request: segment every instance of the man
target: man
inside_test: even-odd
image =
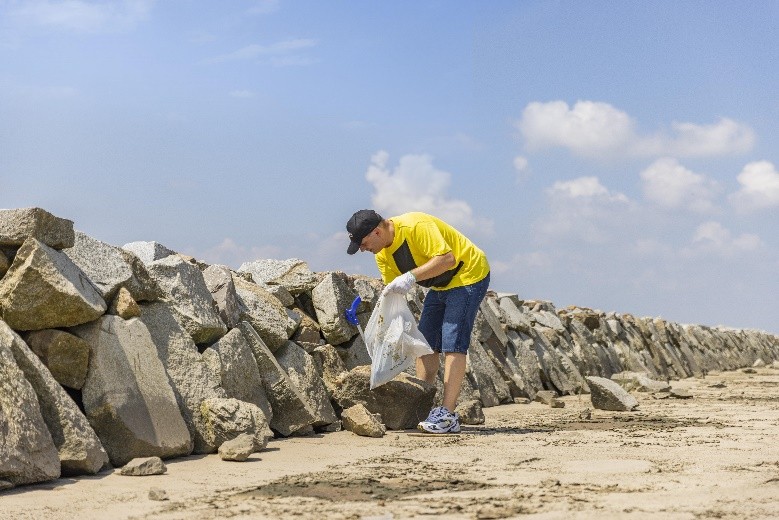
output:
[[[425,213],[413,212],[385,219],[372,210],[360,210],[353,214],[346,226],[351,241],[347,253],[354,254],[358,250],[372,252],[386,287],[384,291],[405,294],[417,283],[429,288],[420,319],[419,328],[435,353],[419,357],[416,362],[417,376],[431,384],[435,384],[440,362],[440,352],[444,352],[444,393],[442,406],[433,409],[425,421],[419,422],[418,429],[431,433],[455,433],[460,431],[459,416],[454,412],[466,368],[466,356],[477,311],[489,285],[490,271],[486,256],[466,237],[446,222]]]

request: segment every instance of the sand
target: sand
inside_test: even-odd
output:
[[[0,492],[0,519],[90,519],[95,518],[182,519],[240,518],[353,519],[447,518],[460,519],[532,518],[537,519],[632,519],[779,518],[779,369],[761,368],[752,374],[741,371],[710,374],[703,378],[671,382],[674,388],[690,390],[692,399],[658,399],[638,392],[639,409],[630,413],[593,410],[588,420],[586,410],[592,408],[588,396],[564,396],[565,407],[554,409],[539,403],[507,405],[485,409],[486,424],[465,427],[459,436],[426,436],[409,431],[391,432],[379,439],[360,437],[346,431],[271,441],[266,449],[243,462],[227,462],[214,455],[168,460],[165,475],[142,477],[121,476],[118,469],[92,477],[61,480]],[[151,500],[150,490],[165,492],[167,500]]]

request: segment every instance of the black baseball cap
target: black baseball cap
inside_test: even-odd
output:
[[[346,226],[351,241],[346,252],[351,255],[357,252],[363,239],[368,235],[382,222],[383,218],[373,210],[363,209],[354,213],[347,223]]]

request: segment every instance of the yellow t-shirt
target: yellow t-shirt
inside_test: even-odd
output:
[[[450,225],[435,217],[421,212],[412,212],[389,218],[394,224],[395,233],[393,243],[375,255],[376,262],[385,284],[390,282],[399,275],[424,264],[433,257],[452,252],[455,258],[455,268],[431,279],[418,281],[420,285],[436,290],[444,290],[474,284],[485,278],[490,270],[486,255],[465,236]]]

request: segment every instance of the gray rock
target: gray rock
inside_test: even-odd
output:
[[[0,246],[18,246],[22,244],[29,238],[33,238],[57,250],[74,246],[74,235],[73,222],[67,219],[59,218],[40,208],[34,207],[33,208],[11,209],[0,209]]]
[[[287,309],[280,303],[278,299],[257,284],[246,281],[239,277],[235,276],[233,278],[238,296],[244,309],[240,316],[241,321],[247,321],[260,336],[270,350],[274,351],[283,345],[294,333],[294,327],[287,313]]]
[[[204,359],[199,353],[193,340],[177,321],[169,304],[162,302],[143,305],[141,321],[147,329],[159,357],[168,375],[175,394],[180,412],[194,441],[194,454],[214,453],[218,447],[205,439],[206,426],[201,413],[201,404],[204,399],[227,397],[225,391],[220,385],[220,378],[209,371]]]
[[[0,251],[0,278],[2,278],[10,267],[11,263],[6,254],[2,251]]]
[[[756,359],[752,366],[754,368],[758,368],[766,366],[766,364],[761,358],[757,358],[759,359]]]
[[[100,439],[114,466],[121,466],[134,458],[150,456],[169,457],[188,455],[192,450],[192,439],[180,412],[166,373],[150,334],[142,322],[136,319],[125,321],[118,317],[108,315],[91,323],[74,328],[72,332],[90,344],[90,367],[82,392],[83,404],[88,419]]]
[[[245,337],[251,349],[258,367],[273,414],[270,424],[271,429],[283,436],[287,436],[309,430],[316,419],[313,411],[309,408],[306,398],[298,391],[296,386],[291,382],[286,372],[280,365],[258,334],[248,322],[242,322],[238,325]]]
[[[247,311],[238,297],[232,275],[230,269],[225,266],[217,265],[212,265],[203,271],[203,278],[217,305],[221,319],[229,328],[233,328],[237,326],[240,321],[241,314]]]
[[[394,430],[413,428],[421,421],[425,419],[433,407],[436,391],[436,387],[405,373],[401,373],[394,379],[372,390],[370,388],[370,366],[361,366],[352,369],[344,379],[334,398],[342,409],[346,409],[357,404],[362,404],[373,414],[380,414],[387,429]]]
[[[97,290],[82,271],[64,254],[33,238],[29,238],[20,248],[9,270],[0,282],[0,312],[4,320],[15,330],[34,330],[73,326],[95,320],[106,311],[107,305]]]
[[[467,362],[469,371],[479,391],[482,404],[485,407],[497,406],[499,404],[511,402],[512,398],[510,390],[497,368],[485,350],[479,342],[472,340],[468,351]]]
[[[668,391],[672,388],[668,383],[650,379],[646,374],[642,373],[628,371],[612,374],[611,379],[619,384],[627,391],[635,390],[641,392],[663,392]]]
[[[255,283],[260,283],[283,286],[292,294],[295,295],[312,290],[318,282],[316,275],[311,272],[306,262],[295,258],[283,260],[261,259],[242,264],[239,268],[239,272],[247,272],[251,274]]]
[[[455,411],[460,417],[461,424],[472,425],[484,424],[486,420],[483,411],[482,403],[476,399],[460,400],[456,407]]]
[[[594,376],[588,376],[586,379],[591,391],[591,399],[594,408],[603,410],[618,411],[631,411],[638,407],[638,401],[615,382],[605,378]]]
[[[326,344],[317,347],[312,351],[311,355],[318,374],[322,379],[329,397],[331,398],[348,373],[348,369],[334,346]]]
[[[139,317],[141,314],[141,308],[129,292],[125,287],[121,287],[109,306],[107,314],[117,315],[126,320],[135,317]]]
[[[687,390],[683,389],[676,389],[672,388],[669,393],[671,397],[679,399],[689,399],[693,398],[693,394]]]
[[[78,390],[82,388],[87,374],[90,349],[88,344],[80,338],[67,332],[55,329],[44,329],[26,334],[24,339],[27,344],[49,370],[51,374],[61,385]]]
[[[521,310],[521,306],[517,305],[513,299],[509,297],[499,298],[499,306],[506,324],[509,329],[517,331],[528,332],[532,325],[530,318],[526,313]]]
[[[275,352],[275,356],[279,364],[286,372],[289,379],[303,397],[309,409],[313,412],[314,418],[312,425],[316,428],[338,423],[338,419],[332,406],[325,386],[317,371],[314,359],[293,341],[289,341]]]
[[[31,349],[4,323],[0,321],[0,328],[3,334],[11,336],[10,346],[17,363],[37,395],[42,415],[58,451],[62,474],[68,476],[84,474],[95,474],[103,468],[109,466],[109,459],[97,436],[87,420],[74,401],[67,394]]]
[[[38,400],[34,390],[17,364],[11,346],[18,338],[5,323],[0,320],[0,431],[3,435],[0,445],[0,473],[2,480],[17,485],[36,483],[55,479],[60,476],[60,464],[57,450],[43,418]]]
[[[166,473],[167,467],[160,458],[156,456],[140,458],[134,458],[121,468],[120,475],[131,476],[141,476],[160,475]]]
[[[320,334],[320,328],[318,323],[306,313],[297,307],[295,310],[300,317],[300,321],[296,330],[291,339],[310,354],[315,348],[325,343]]]
[[[358,333],[357,328],[346,320],[344,312],[350,307],[356,295],[347,282],[345,275],[332,272],[326,274],[312,291],[312,298],[316,313],[317,320],[321,328],[322,333],[327,343],[336,346],[349,341],[354,335]]]
[[[386,432],[386,428],[377,415],[371,414],[368,410],[361,402],[344,410],[341,416],[343,423],[345,429],[358,435],[377,438],[383,437]]]
[[[509,340],[506,350],[506,356],[507,364],[514,375],[513,380],[527,399],[534,399],[536,393],[543,388],[543,383],[539,375],[539,360],[534,348],[534,343],[532,339],[524,334],[520,334],[510,329],[507,333]]]
[[[565,331],[565,327],[557,314],[546,310],[535,311],[530,313],[531,317],[537,324],[554,330],[558,332],[562,332]]]
[[[166,257],[175,254],[175,251],[171,250],[159,243],[152,241],[138,241],[124,244],[121,248],[131,252],[139,258],[144,264],[148,264]]]
[[[190,335],[196,344],[208,343],[216,340],[227,332],[227,328],[220,318],[213,298],[204,280],[202,272],[194,265],[186,261],[178,255],[171,255],[147,264],[147,268],[152,278],[156,281],[166,294],[167,299],[176,313],[177,318],[183,327]]]
[[[163,489],[155,487],[151,487],[149,491],[148,498],[154,501],[165,501],[169,499],[166,491]]]
[[[544,390],[537,392],[534,400],[547,405],[551,405],[553,401],[558,395],[556,391]]]
[[[245,433],[254,439],[255,451],[259,451],[266,446],[271,434],[268,429],[267,420],[263,412],[255,405],[232,398],[212,398],[204,400],[201,404],[201,411],[206,427],[205,439],[211,444],[220,446],[225,442]]]
[[[249,456],[256,451],[254,437],[248,434],[241,434],[235,438],[224,442],[220,446],[218,452],[222,460],[243,462],[248,459]]]
[[[203,352],[203,358],[214,357],[218,368],[217,377],[225,391],[227,397],[233,398],[253,404],[261,409],[266,418],[266,424],[272,420],[272,412],[253,353],[244,335],[240,329],[234,328],[217,342]],[[266,435],[272,438],[272,433],[267,429]]]
[[[145,300],[157,300],[162,294],[159,288],[151,280],[142,268],[133,268],[133,259],[128,252],[90,237],[82,232],[76,231],[74,246],[63,251],[87,276],[97,289],[105,301],[109,302],[113,299],[120,287],[125,287],[136,301]]]
[[[495,300],[487,296],[480,305],[480,313],[484,318],[495,336],[497,340],[500,344],[505,345],[509,342],[500,319],[500,309],[495,305],[491,305]]]

